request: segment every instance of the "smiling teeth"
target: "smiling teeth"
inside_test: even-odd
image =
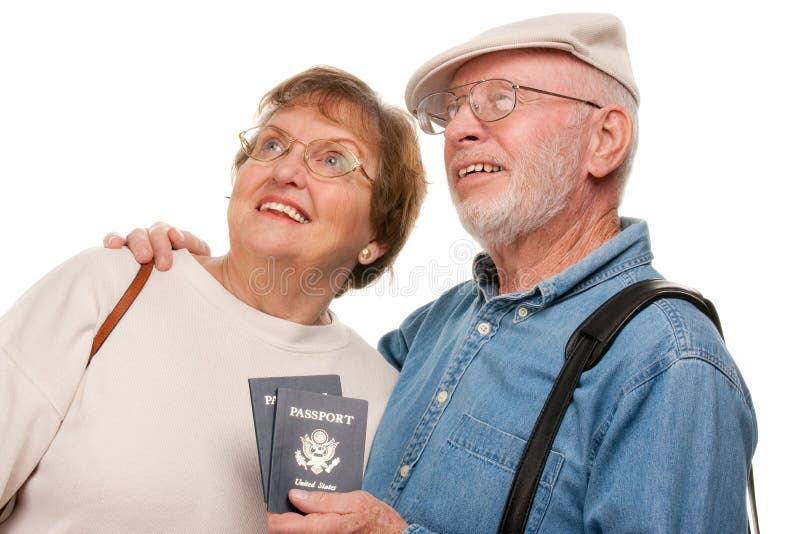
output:
[[[272,210],[284,213],[297,222],[303,224],[310,222],[294,208],[277,202],[266,202],[260,206],[260,211]]]
[[[461,169],[458,173],[461,178],[465,176],[474,172],[497,172],[503,169],[501,166],[485,163],[480,163],[476,164],[472,164],[465,168]]]

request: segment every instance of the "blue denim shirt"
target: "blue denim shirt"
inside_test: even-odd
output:
[[[646,222],[622,219],[623,231],[579,262],[526,292],[499,295],[494,265],[486,254],[475,258],[475,280],[460,285],[410,315],[399,328],[383,337],[378,348],[401,372],[374,441],[363,487],[396,509],[411,524],[406,532],[496,532],[516,466],[542,405],[563,363],[565,343],[576,327],[608,297],[637,281],[662,277],[650,266],[652,258]],[[621,333],[600,364],[583,374],[549,456],[530,514],[526,532],[564,533],[569,532],[745,532],[747,521],[745,502],[746,477],[757,439],[756,419],[747,387],[712,323],[691,304],[677,300],[659,300],[638,314]]]

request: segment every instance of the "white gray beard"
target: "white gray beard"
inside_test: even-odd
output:
[[[564,132],[562,136],[541,142],[534,152],[527,153],[517,161],[517,169],[528,169],[527,173],[513,171],[505,190],[495,199],[475,198],[459,202],[451,187],[451,194],[463,227],[484,247],[489,249],[508,245],[542,227],[563,210],[574,187],[573,177],[578,163],[579,143],[575,136]]]

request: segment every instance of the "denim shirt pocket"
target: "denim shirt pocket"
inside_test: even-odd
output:
[[[492,532],[496,531],[518,463],[526,446],[526,441],[480,420],[469,414],[464,414],[450,435],[437,460],[436,469],[437,473],[429,478],[428,497],[417,503],[412,514],[421,523],[438,532]],[[563,454],[552,450],[546,463],[528,520],[525,533],[536,533],[548,507],[558,475],[565,459]],[[441,524],[446,516],[447,524]]]

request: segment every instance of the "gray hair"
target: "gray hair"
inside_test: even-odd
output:
[[[617,104],[623,107],[631,119],[632,123],[632,134],[631,143],[625,158],[619,166],[608,177],[617,181],[619,190],[618,198],[621,203],[627,181],[631,173],[638,144],[639,125],[638,120],[638,105],[629,91],[618,81],[602,71],[584,63],[585,68],[582,76],[570,77],[568,81],[571,91],[578,96],[594,101],[603,106],[611,104]],[[590,110],[584,110],[587,114]]]

